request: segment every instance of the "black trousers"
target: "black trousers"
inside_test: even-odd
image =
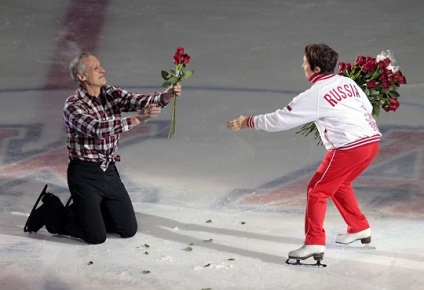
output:
[[[66,207],[65,211],[60,219],[59,233],[68,235],[82,239],[88,243],[93,244],[103,243],[106,239],[106,233],[114,233],[126,238],[134,236],[137,231],[137,223],[133,207],[127,191],[121,180],[117,169],[114,163],[110,163],[106,171],[103,171],[100,167],[100,163],[79,161],[70,161],[67,172],[68,184],[73,203],[70,207]]]

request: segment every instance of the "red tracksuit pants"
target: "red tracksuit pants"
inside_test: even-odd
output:
[[[326,235],[323,226],[327,204],[327,199],[331,198],[347,225],[347,233],[355,233],[364,230],[370,227],[366,218],[359,208],[356,197],[351,184],[371,163],[377,154],[379,147],[379,141],[356,148],[347,150],[329,150],[326,154],[321,164],[309,184],[307,190],[307,206],[305,216],[305,245],[326,245]]]

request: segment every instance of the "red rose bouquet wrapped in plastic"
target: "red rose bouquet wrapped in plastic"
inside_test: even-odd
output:
[[[353,79],[361,88],[365,93],[373,106],[373,115],[378,116],[380,112],[380,108],[382,108],[386,111],[395,111],[399,106],[398,98],[399,94],[397,90],[401,84],[406,84],[406,78],[399,69],[393,54],[390,50],[383,51],[375,58],[372,57],[358,56],[355,63],[352,65],[348,63],[340,62],[339,65],[339,74]]]
[[[185,70],[186,65],[190,62],[190,55],[186,54],[183,47],[178,47],[174,55],[173,60],[174,58],[175,69],[171,69],[169,72],[162,70],[161,72],[162,78],[166,81],[162,85],[162,87],[174,87],[183,80],[181,79],[187,79],[193,75],[194,71],[190,70]],[[174,93],[173,107],[173,111],[171,119],[171,122],[169,130],[168,137],[169,138],[171,134],[176,135],[176,96]]]

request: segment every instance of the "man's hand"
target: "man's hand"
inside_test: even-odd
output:
[[[161,111],[161,108],[159,107],[155,104],[149,104],[149,105],[145,107],[141,110],[137,116],[137,117],[140,121],[141,122],[146,121],[149,119],[157,117]]]
[[[181,96],[182,90],[181,82],[180,84],[179,82],[176,86],[167,88],[163,93],[163,100],[165,103],[169,103],[174,97],[174,93],[177,97]]]
[[[159,107],[155,104],[149,104],[149,105],[143,108],[137,115],[133,117],[137,120],[135,125],[139,125],[138,124],[147,122],[149,119],[157,117],[161,111],[161,108]]]
[[[227,128],[231,130],[232,131],[237,131],[241,129],[247,128],[247,120],[248,118],[242,115],[240,117],[233,120],[227,122]]]

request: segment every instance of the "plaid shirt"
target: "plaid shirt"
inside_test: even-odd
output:
[[[131,117],[121,117],[121,112],[128,112],[140,110],[149,104],[156,104],[163,107],[167,104],[163,102],[161,93],[156,92],[148,95],[134,94],[113,86],[103,86],[99,98],[91,96],[81,88],[77,89],[74,94],[67,98],[64,108],[64,120],[66,129],[68,154],[71,160],[79,160],[93,162],[102,162],[102,168],[105,170],[110,162],[115,161],[120,161],[120,157],[117,153],[119,142],[120,133],[130,130],[132,127]]]

